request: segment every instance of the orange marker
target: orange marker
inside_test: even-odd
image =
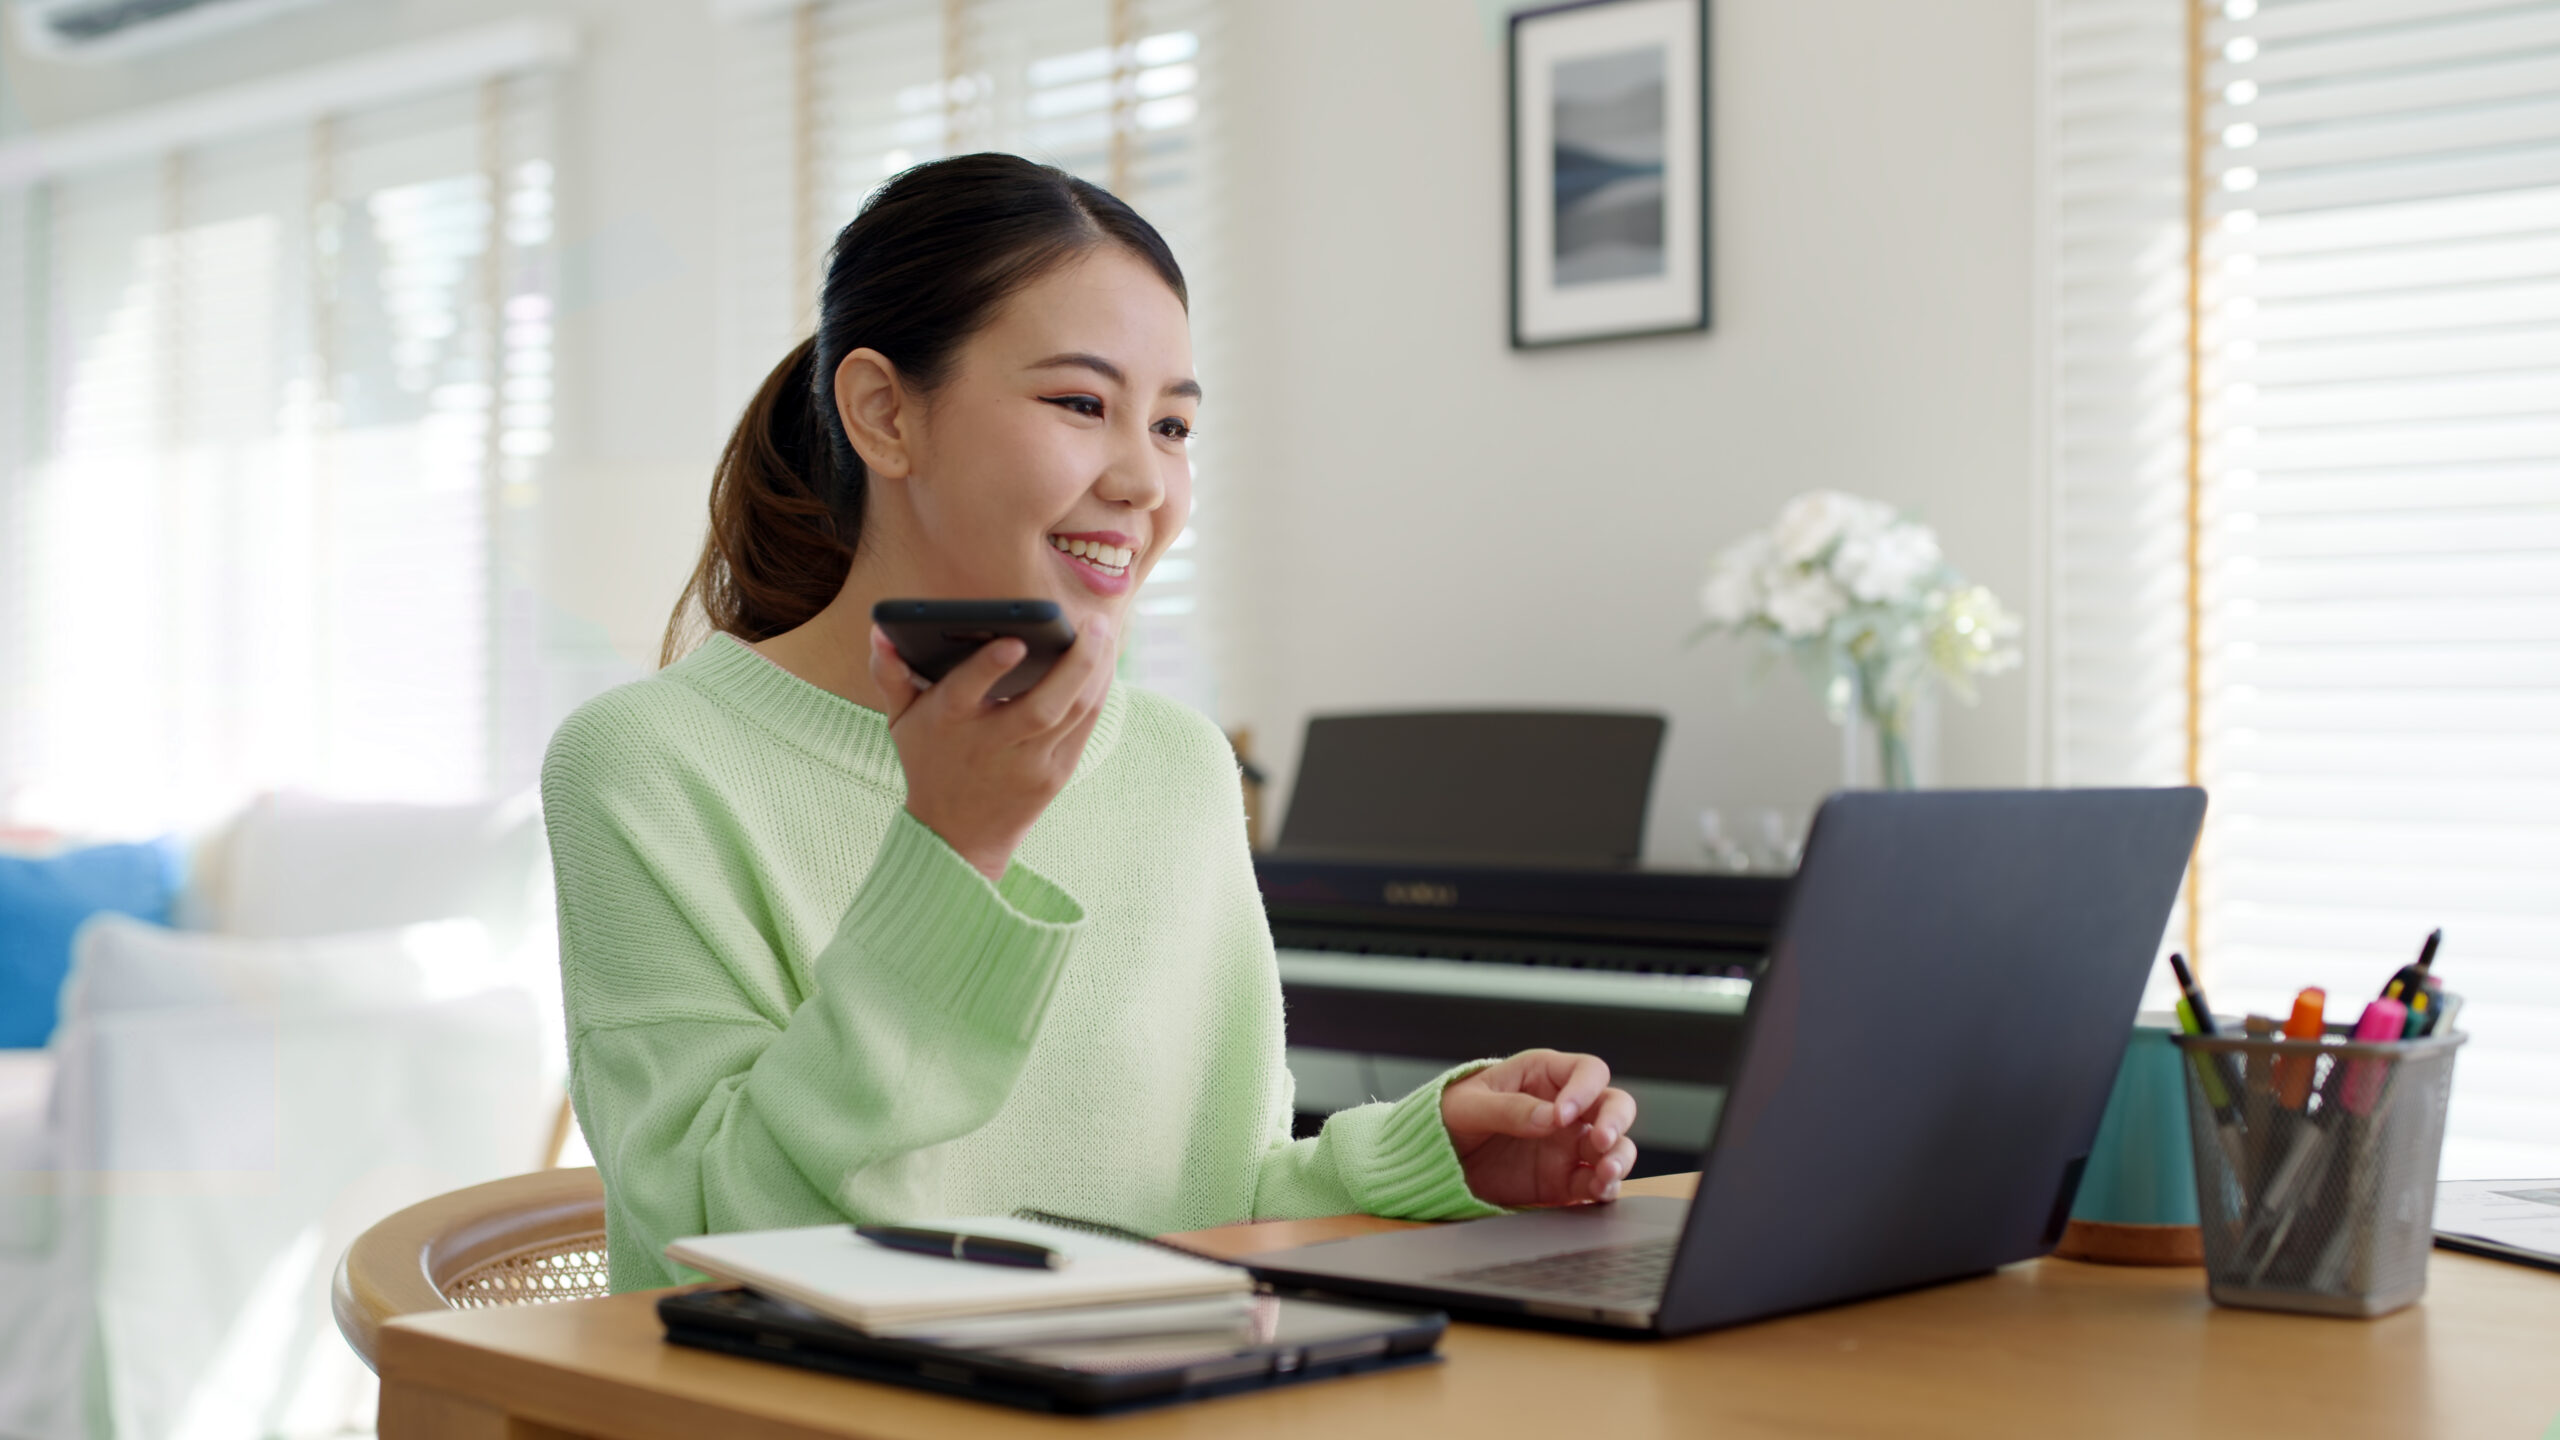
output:
[[[2274,1081],[2280,1101],[2288,1109],[2299,1111],[2306,1107],[2314,1078],[2315,1058],[2307,1056],[2280,1056],[2275,1060]],[[2283,1032],[2285,1039],[2317,1042],[2324,1034],[2325,992],[2318,987],[2307,987],[2298,994]]]

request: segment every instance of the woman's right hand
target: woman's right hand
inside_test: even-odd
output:
[[[1072,774],[1106,699],[1118,644],[1108,618],[1094,617],[1038,685],[1007,702],[988,701],[988,691],[1028,653],[1023,641],[1008,636],[991,641],[929,687],[906,665],[878,626],[871,628],[870,672],[886,701],[889,726],[907,780],[906,810],[991,881],[1000,881],[1017,846]]]

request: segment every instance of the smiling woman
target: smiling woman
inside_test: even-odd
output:
[[[1459,1067],[1401,1100],[1338,1112],[1317,1138],[1293,1140],[1277,971],[1248,853],[1231,752],[1206,716],[1111,682],[1117,645],[1138,588],[1177,538],[1190,511],[1189,436],[1198,405],[1180,268],[1152,227],[1103,189],[1013,156],[977,155],[919,166],[888,183],[836,240],[815,333],[769,377],[720,459],[704,556],[671,623],[663,671],[582,706],[554,737],[543,774],[557,878],[575,1104],[605,1181],[611,1279],[617,1289],[669,1282],[668,1241],[712,1231],[1042,1208],[1153,1231],[1357,1210],[1424,1219],[1608,1198],[1631,1166],[1633,1105],[1596,1058],[1541,1051]],[[1055,600],[1077,637],[1048,675],[1013,700],[987,698],[1025,648],[1000,638],[925,687],[869,622],[873,604],[887,597]]]
[[[1154,227],[1100,187],[1013,156],[984,153],[922,165],[884,186],[836,239],[821,299],[821,327],[774,368],[749,406],[715,469],[707,545],[669,623],[661,663],[673,664],[706,630],[757,642],[794,630],[834,602],[858,550],[875,557],[910,548],[865,528],[876,458],[896,467],[890,484],[906,479],[934,409],[946,435],[978,420],[998,392],[1027,392],[1067,416],[1098,425],[1105,413],[1103,385],[1125,400],[1131,381],[1118,362],[1086,348],[1040,348],[1038,336],[1070,329],[1080,314],[1023,315],[1015,293],[1061,269],[1104,264],[1113,293],[1100,297],[1073,283],[1037,286],[1053,300],[1087,299],[1090,310],[1138,297],[1154,333],[1112,337],[1181,370],[1163,382],[1183,406],[1155,424],[1178,449],[1201,392],[1189,373],[1187,289],[1178,264]],[[889,406],[888,453],[868,458],[857,444],[846,388],[869,404]],[[1014,322],[1008,345],[964,345],[992,322]],[[1181,506],[1161,535],[1168,546],[1188,513],[1188,464],[1182,461]],[[988,594],[1008,591],[919,589],[914,594]]]

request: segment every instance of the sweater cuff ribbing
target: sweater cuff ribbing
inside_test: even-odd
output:
[[[992,882],[901,806],[839,932],[838,941],[869,964],[900,975],[918,994],[964,1023],[1009,1039],[1028,1040],[1036,1031],[1086,913],[1073,897],[1023,864],[1012,865],[1000,885]]]
[[[1478,1218],[1505,1212],[1477,1198],[1469,1188],[1440,1113],[1441,1095],[1448,1084],[1499,1062],[1487,1058],[1455,1066],[1391,1105],[1369,1105],[1337,1113],[1326,1124],[1327,1143],[1342,1146],[1338,1169],[1361,1212],[1400,1219],[1435,1220]]]

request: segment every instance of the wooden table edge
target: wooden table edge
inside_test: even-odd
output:
[[[866,1434],[912,1435],[965,1424],[918,1415],[918,1404],[966,1406],[991,1431],[1016,1434],[1023,1423],[1056,1419],[885,1385],[864,1387],[881,1398],[877,1430],[814,1418],[836,1407],[838,1376],[669,1346],[652,1330],[647,1351],[635,1349],[637,1317],[669,1289],[538,1307],[554,1313],[575,1307],[614,1306],[627,1313],[597,1328],[599,1349],[615,1362],[562,1363],[557,1354],[518,1354],[474,1312],[448,1311],[404,1317],[384,1326],[381,1356],[384,1440],[431,1436],[547,1440],[602,1434],[621,1440],[690,1440],[707,1433],[771,1440]],[[2560,1317],[2560,1279],[2494,1260],[2441,1251],[2432,1256],[2429,1293],[2418,1314],[2453,1292],[2463,1297],[2458,1307],[2415,1322],[2434,1335],[2428,1351],[2466,1347],[2478,1333],[2546,1332],[2543,1317]],[[2049,1257],[2020,1263],[1962,1286],[2002,1283],[2086,1291],[2184,1291],[2226,1341],[2247,1336],[2384,1323],[2228,1310],[2211,1305],[2197,1269],[2131,1269]],[[1232,1258],[1345,1235],[1408,1227],[1411,1222],[1341,1215],[1317,1220],[1258,1222],[1166,1236],[1168,1240]],[[2432,1410],[2424,1433],[2467,1433],[2461,1425],[2535,1405],[2544,1385],[2518,1372],[2505,1402]],[[1628,1185],[1631,1194],[1688,1194],[1695,1177],[1674,1176]],[[664,1370],[691,1371],[697,1366],[749,1366],[755,1372],[693,1371],[710,1381],[666,1381]],[[1812,1312],[1853,1319],[1870,1305],[1892,1306],[1899,1296]],[[1455,1330],[1468,1335],[1508,1328],[1460,1323]],[[1716,1335],[1745,1336],[1761,1329],[1745,1325]],[[2477,1362],[2451,1367],[2484,1378]],[[2560,1424],[2557,1414],[2539,1417],[2535,1424]]]

